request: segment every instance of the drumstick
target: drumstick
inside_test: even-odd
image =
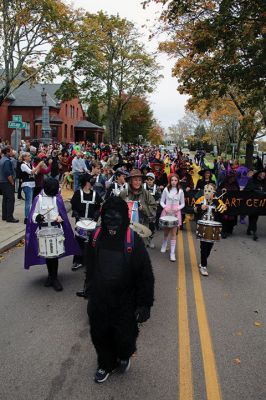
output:
[[[44,216],[54,209],[56,207],[53,207],[49,209],[43,214],[42,215]]]

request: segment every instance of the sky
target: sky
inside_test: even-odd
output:
[[[174,60],[169,58],[164,54],[158,52],[158,61],[163,67],[161,72],[165,77],[158,83],[156,91],[150,95],[149,100],[154,113],[155,118],[159,121],[164,128],[167,128],[175,123],[184,116],[187,96],[181,95],[177,92],[177,79],[171,76],[171,70],[174,64]],[[135,23],[143,35],[143,42],[147,44],[147,49],[151,51],[156,51],[158,44],[157,40],[148,41],[148,37],[149,33],[147,28],[143,28],[143,25],[154,26],[160,14],[161,6],[154,4],[143,10],[141,4],[142,0],[74,0],[72,3],[75,8],[82,8],[93,13],[102,10],[110,14],[118,14],[122,17],[126,18]]]

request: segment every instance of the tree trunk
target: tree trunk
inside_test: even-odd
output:
[[[245,163],[248,168],[253,168],[253,157],[254,147],[254,143],[249,141],[249,142],[246,143],[246,159]]]

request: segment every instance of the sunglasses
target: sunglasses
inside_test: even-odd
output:
[[[148,177],[147,180],[153,180],[151,181],[155,180],[151,177]]]

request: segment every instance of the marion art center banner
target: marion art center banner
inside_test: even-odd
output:
[[[266,215],[266,192],[254,192],[248,191],[242,190],[244,191],[229,191],[224,194],[221,198],[226,205],[228,209],[223,214],[232,215]],[[199,197],[203,195],[203,191],[190,190],[192,191],[185,192],[185,209],[181,210],[188,214],[194,213],[194,206],[195,202]],[[222,193],[217,192],[217,198]]]

